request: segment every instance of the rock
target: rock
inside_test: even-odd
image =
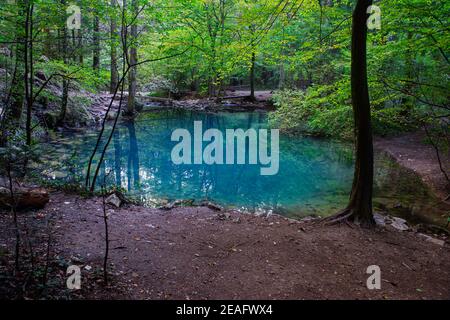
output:
[[[396,217],[389,217],[391,222],[390,225],[394,228],[400,231],[406,231],[410,229],[408,225],[407,224],[406,220]]]
[[[384,226],[386,225],[385,218],[386,217],[378,213],[374,213],[374,219],[377,225]]]
[[[5,56],[9,56],[7,57],[11,56],[11,52],[8,48],[4,47],[1,47],[0,50],[0,54]]]
[[[426,234],[418,233],[417,235],[425,239],[425,241],[433,243],[440,246],[444,246],[445,245],[445,241],[443,240],[437,239],[427,235]]]
[[[115,118],[117,117],[117,112],[110,111],[107,116],[107,121],[111,121],[116,119]]]
[[[310,215],[311,216],[302,217],[304,218],[299,219],[298,222],[307,222],[316,220],[320,219],[319,217]],[[296,220],[294,220],[296,221],[298,220]]]
[[[106,199],[106,203],[114,206],[119,209],[122,203],[121,199],[115,194],[113,193]]]
[[[220,213],[217,215],[220,220],[229,220],[231,216],[229,213],[225,212],[226,213]]]
[[[164,205],[159,207],[160,210],[170,210],[174,208],[175,207],[174,202],[169,202],[171,203],[168,203]]]
[[[401,218],[397,217],[389,216],[385,216],[378,213],[374,213],[374,217],[376,224],[382,226],[386,226],[388,225],[399,231],[405,231],[410,230],[410,228],[407,223],[407,221]]]
[[[24,209],[26,208],[39,209],[43,208],[49,201],[49,194],[47,190],[43,188],[33,188],[27,189],[24,188],[20,189],[14,189],[14,196],[16,204],[16,209]],[[0,187],[0,207],[7,208],[11,208],[11,201],[10,190],[4,187]]]
[[[202,202],[201,205],[202,206],[208,207],[210,209],[216,211],[222,211],[225,209],[221,206],[208,201],[204,201],[206,202]]]
[[[185,206],[192,206],[194,201],[195,200],[190,199],[187,199],[183,200],[176,200],[159,207],[159,209],[164,210],[170,210],[176,207]]]

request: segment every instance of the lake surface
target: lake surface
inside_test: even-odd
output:
[[[171,160],[171,150],[178,143],[170,141],[173,130],[183,128],[193,132],[194,121],[202,121],[203,129],[216,128],[225,133],[225,129],[268,128],[267,114],[258,112],[246,113],[206,113],[172,110],[164,111],[142,113],[134,122],[119,123],[108,149],[98,182],[106,181],[108,185],[119,186],[147,205],[155,206],[163,202],[179,199],[191,199],[197,202],[208,200],[226,207],[254,211],[270,211],[293,217],[331,214],[344,207],[347,202],[353,175],[353,151],[351,145],[324,139],[280,135],[279,173],[272,176],[260,176],[260,165],[193,165],[175,165]],[[432,196],[416,176],[401,168],[386,156],[376,156],[375,206],[384,209],[404,209],[403,215],[423,215],[423,207],[429,207]],[[95,132],[58,134],[50,143],[45,144],[45,157],[41,171],[47,179],[75,182],[83,181],[89,156],[93,149],[97,136]],[[427,212],[426,217],[432,220],[440,220],[440,214]]]

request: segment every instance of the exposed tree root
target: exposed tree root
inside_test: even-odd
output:
[[[375,222],[373,219],[363,220],[358,219],[357,216],[352,208],[347,208],[329,217],[323,218],[320,222],[325,224],[326,225],[333,225],[340,224],[344,223],[351,227],[353,223],[361,226],[367,228],[371,228],[375,226]]]
[[[326,225],[333,225],[350,221],[350,219],[353,213],[351,209],[348,208],[341,211],[336,214],[329,217],[326,217],[320,221]]]

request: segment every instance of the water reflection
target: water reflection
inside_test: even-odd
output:
[[[120,186],[149,204],[158,199],[191,199],[198,201],[207,199],[231,207],[244,208],[252,210],[271,209],[289,215],[325,214],[334,212],[346,204],[353,176],[353,149],[348,145],[331,141],[304,137],[280,136],[280,166],[278,174],[273,176],[260,176],[260,165],[174,165],[170,157],[171,151],[176,142],[172,142],[170,138],[173,130],[183,128],[193,132],[194,121],[203,121],[203,131],[214,127],[225,133],[225,129],[267,128],[267,119],[265,113],[223,113],[215,114],[180,111],[162,111],[142,115],[134,122],[124,122],[119,125],[113,137],[113,143],[107,152],[101,174],[113,171],[108,177],[108,184]],[[405,201],[409,204],[429,195],[422,186],[404,175],[399,167],[394,167],[391,161],[381,157],[376,162],[376,202],[397,201]],[[60,169],[59,177],[73,178],[74,175],[83,176],[88,157],[95,142],[96,133],[87,133],[74,137],[67,135],[48,146],[47,163],[75,152],[77,156],[77,164],[71,163]],[[97,181],[104,181],[102,177]]]

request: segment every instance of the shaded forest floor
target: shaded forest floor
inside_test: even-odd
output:
[[[415,232],[398,232],[387,227],[365,230],[353,225],[323,226],[309,222],[292,221],[279,216],[262,217],[234,212],[217,212],[205,207],[181,207],[166,211],[129,205],[119,209],[108,207],[110,232],[110,287],[103,286],[101,271],[105,245],[101,198],[88,199],[57,192],[51,194],[51,201],[44,210],[20,214],[21,226],[27,225],[32,238],[23,245],[28,255],[33,246],[35,274],[41,279],[43,267],[38,265],[45,262],[48,235],[51,234],[48,283],[46,289],[33,289],[33,281],[28,281],[28,285],[18,284],[10,277],[14,239],[11,216],[6,213],[0,215],[1,270],[1,297],[18,297],[24,291],[27,298],[116,299],[450,299],[450,247],[429,242]],[[66,267],[72,264],[82,267],[82,290],[69,292],[66,288]],[[366,268],[371,265],[380,265],[382,279],[381,290],[368,290]],[[51,227],[46,229],[47,221]]]

